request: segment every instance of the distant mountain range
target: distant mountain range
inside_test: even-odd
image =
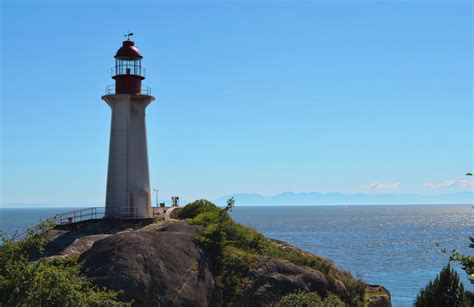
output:
[[[473,204],[474,200],[474,192],[464,192],[434,195],[402,194],[366,194],[360,193],[354,194],[332,193],[321,193],[315,192],[299,193],[286,192],[271,196],[265,196],[258,194],[243,193],[228,195],[220,198],[215,201],[218,204],[223,205],[232,196],[236,201],[236,205],[264,205],[295,204],[303,205],[307,204],[330,205],[349,205],[358,204],[362,205],[377,204]]]

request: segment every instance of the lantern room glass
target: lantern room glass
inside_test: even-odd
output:
[[[141,66],[141,59],[136,60],[132,60],[116,59],[116,62],[114,75],[133,75],[140,76],[144,77],[144,70]]]

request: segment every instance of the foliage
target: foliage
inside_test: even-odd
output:
[[[10,237],[2,232],[2,247],[0,251],[0,306],[127,306],[131,304],[117,302],[116,297],[118,293],[108,290],[95,288],[87,278],[80,274],[80,267],[77,263],[77,259],[71,257],[54,259],[50,260],[42,258],[34,262],[29,261],[31,257],[42,253],[47,242],[47,235],[54,224],[50,221],[44,221],[38,228],[28,230],[26,237],[19,241],[17,236]]]
[[[224,260],[221,264],[221,272],[216,279],[216,283],[221,290],[222,296],[222,301],[229,305],[236,301],[242,294],[249,281],[250,261],[246,255],[234,254],[231,249],[226,249]]]
[[[466,307],[470,306],[467,295],[456,271],[448,263],[434,280],[429,282],[423,289],[421,289],[416,298],[413,305],[416,307],[442,307],[446,306],[455,307]]]
[[[221,218],[221,213],[220,211],[216,211],[212,211],[204,212],[200,213],[189,222],[192,224],[204,225],[217,224],[218,222]]]
[[[231,304],[241,295],[248,281],[248,276],[256,255],[260,255],[290,261],[298,265],[312,268],[324,273],[328,281],[335,284],[334,267],[331,262],[323,258],[305,252],[281,242],[277,242],[266,238],[254,229],[235,223],[228,214],[234,206],[234,200],[230,199],[223,210],[208,201],[200,200],[186,206],[180,214],[180,218],[190,218],[189,223],[201,226],[199,235],[194,241],[208,251],[217,277],[216,282],[221,291],[222,301]],[[353,278],[349,273],[344,276],[344,282],[350,294],[351,301],[345,302],[352,306],[362,306],[364,302],[364,296],[367,285],[363,282]]]
[[[289,294],[285,296],[277,303],[276,307],[344,307],[346,306],[344,302],[340,300],[337,296],[331,293],[326,297],[322,300],[316,293],[305,290]]]
[[[334,294],[330,293],[329,294],[323,301],[323,305],[321,306],[328,307],[345,307],[346,305],[339,297]]]
[[[341,272],[344,279],[344,282],[348,291],[350,295],[351,300],[349,303],[350,306],[364,306],[364,302],[365,296],[367,289],[367,284],[363,282],[360,280],[354,278],[350,272],[344,271],[339,271]]]
[[[453,250],[451,255],[450,257],[450,261],[454,261],[459,263],[461,264],[463,269],[467,274],[471,284],[474,284],[474,256],[466,255],[461,255],[459,251],[455,250]],[[469,246],[470,248],[474,248],[474,237],[470,237],[470,242]]]
[[[180,216],[182,212],[183,208],[184,207],[178,207],[176,208],[171,212],[170,217],[172,219],[180,219]]]
[[[215,224],[212,224],[201,230],[200,235],[195,238],[195,242],[202,247],[207,250],[211,258],[211,260],[214,266],[214,271],[219,272],[223,256],[224,239],[223,236],[224,234],[218,228]]]
[[[293,248],[283,247],[267,239],[261,241],[261,243],[258,248],[258,249],[262,255],[268,256],[276,258],[283,259],[290,261],[298,265],[310,267],[320,271],[324,273],[326,277],[330,282],[334,281],[334,277],[331,274],[331,269],[332,265],[330,261],[316,256],[315,255],[305,254],[298,250]]]
[[[209,201],[201,200],[197,201],[183,208],[183,212],[191,212],[195,215],[191,223],[205,225],[206,227],[201,231],[200,236],[196,237],[194,241],[207,249],[210,255],[216,271],[220,271],[220,267],[222,262],[225,242],[225,233],[223,230],[223,224],[231,220],[227,212],[233,208],[234,202],[233,198],[228,200],[226,208],[222,210]],[[185,209],[189,206],[192,208],[188,210]],[[209,211],[202,211],[206,209]]]
[[[216,211],[218,212],[222,210],[216,206],[216,205],[209,201],[201,199],[202,200],[197,200],[192,203],[188,204],[179,211],[179,216],[177,216],[181,219],[185,219],[189,218],[192,219],[194,218],[201,213],[206,212],[212,211]]]
[[[322,301],[318,294],[306,290],[304,291],[300,291],[286,295],[277,303],[276,307],[311,307],[322,306]]]

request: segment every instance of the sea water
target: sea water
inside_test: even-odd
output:
[[[238,207],[233,210],[232,216],[239,223],[250,226],[270,237],[284,241],[332,260],[337,266],[370,283],[382,285],[391,292],[393,306],[411,306],[420,288],[424,287],[428,281],[434,278],[448,261],[448,256],[440,252],[435,243],[439,242],[441,246],[449,250],[456,249],[472,253],[467,247],[469,235],[474,235],[474,210],[469,206],[408,206],[404,205],[380,206],[296,206]],[[465,273],[459,270],[464,285],[470,290],[474,290],[469,284]]]
[[[448,256],[440,252],[434,243],[439,242],[441,246],[449,250],[454,249],[472,253],[467,247],[469,242],[468,237],[474,234],[474,210],[471,206],[449,205],[441,205],[343,206],[306,206],[286,205],[282,206],[238,206],[230,213],[237,222],[254,228],[269,237],[284,241],[332,260],[338,267],[350,271],[353,275],[370,283],[383,285],[391,292],[393,306],[398,307],[410,306],[419,290],[430,280],[434,279],[448,260]],[[37,223],[39,219],[43,219],[58,213],[68,211],[75,208],[0,208],[0,228],[10,234],[17,230],[21,232]],[[459,270],[464,285],[470,290],[474,289],[469,283],[464,272]]]

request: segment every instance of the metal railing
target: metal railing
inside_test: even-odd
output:
[[[114,95],[116,94],[115,85],[107,85],[105,89],[105,94],[108,95]],[[146,95],[150,96],[151,94],[151,88],[148,86],[141,86],[141,90],[139,94],[138,92],[137,95]]]
[[[165,209],[160,207],[140,208],[131,208],[109,207],[108,208],[102,207],[92,207],[90,208],[80,209],[54,215],[52,218],[54,221],[55,225],[62,225],[75,223],[83,221],[107,218],[132,219],[139,219],[160,216],[160,210]],[[39,224],[18,235],[15,236],[14,240],[19,241],[30,235],[40,235],[44,230],[41,224]]]
[[[78,222],[86,220],[103,218],[105,215],[105,207],[94,207],[92,208],[88,208],[71,211],[59,214],[54,215],[56,225],[59,225]]]
[[[93,208],[88,208],[71,211],[55,215],[54,217],[56,225],[61,225],[65,224],[74,223],[87,220],[107,218],[133,219],[140,218],[147,218],[151,216],[154,212],[152,208],[144,208],[136,207],[138,208],[110,207],[91,207]]]

